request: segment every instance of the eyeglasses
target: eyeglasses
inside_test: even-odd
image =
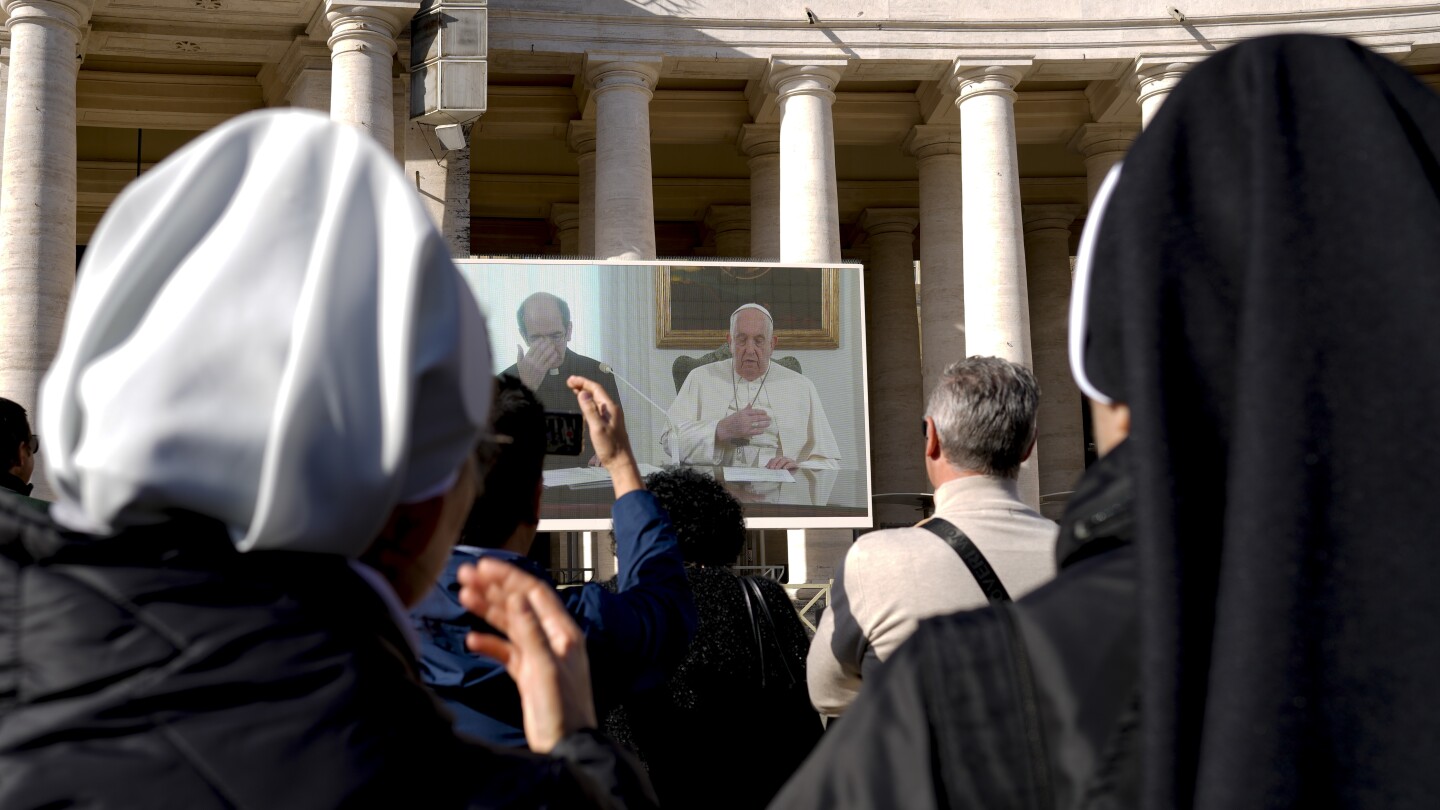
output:
[[[38,435],[32,433],[27,440],[27,445],[29,453],[33,455],[38,453],[40,448],[40,441]]]

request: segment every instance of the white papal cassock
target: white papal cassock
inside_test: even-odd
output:
[[[840,453],[815,387],[805,376],[771,361],[766,375],[749,382],[734,372],[732,359],[725,359],[696,368],[688,375],[668,413],[671,422],[659,442],[673,461],[684,464],[734,466],[762,466],[777,456],[787,456],[803,467],[815,469],[838,469]],[[735,443],[716,441],[715,432],[718,421],[747,407],[763,410],[772,418],[769,428],[763,433]]]

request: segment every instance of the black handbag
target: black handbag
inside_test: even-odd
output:
[[[749,577],[738,577],[759,656],[760,682],[759,688],[760,702],[759,710],[766,719],[766,733],[760,736],[768,740],[769,754],[798,766],[818,741],[823,729],[819,716],[811,703],[803,674],[797,677],[789,657],[784,651],[776,624],[758,583]],[[763,619],[763,626],[768,629],[774,650],[782,662],[786,676],[786,683],[767,682],[765,661],[767,644],[762,633],[762,623],[757,617],[757,612]]]

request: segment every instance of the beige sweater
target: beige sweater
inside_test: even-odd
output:
[[[949,545],[925,528],[911,527],[864,534],[850,549],[837,573],[829,604],[807,654],[807,679],[812,702],[822,714],[838,717],[856,698],[867,670],[888,658],[915,630],[920,619],[985,605],[985,598],[969,569]],[[1013,599],[1052,579],[1055,573],[1054,546],[1058,526],[1019,500],[1016,481],[988,476],[973,476],[949,481],[936,490],[936,514],[963,530],[984,554]]]

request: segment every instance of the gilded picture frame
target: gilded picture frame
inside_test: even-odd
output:
[[[678,264],[656,266],[656,347],[664,349],[716,349],[727,340],[729,314],[743,303],[760,303],[772,312],[781,350],[838,349],[840,340],[838,271],[834,268],[738,265],[717,267],[704,267]]]

